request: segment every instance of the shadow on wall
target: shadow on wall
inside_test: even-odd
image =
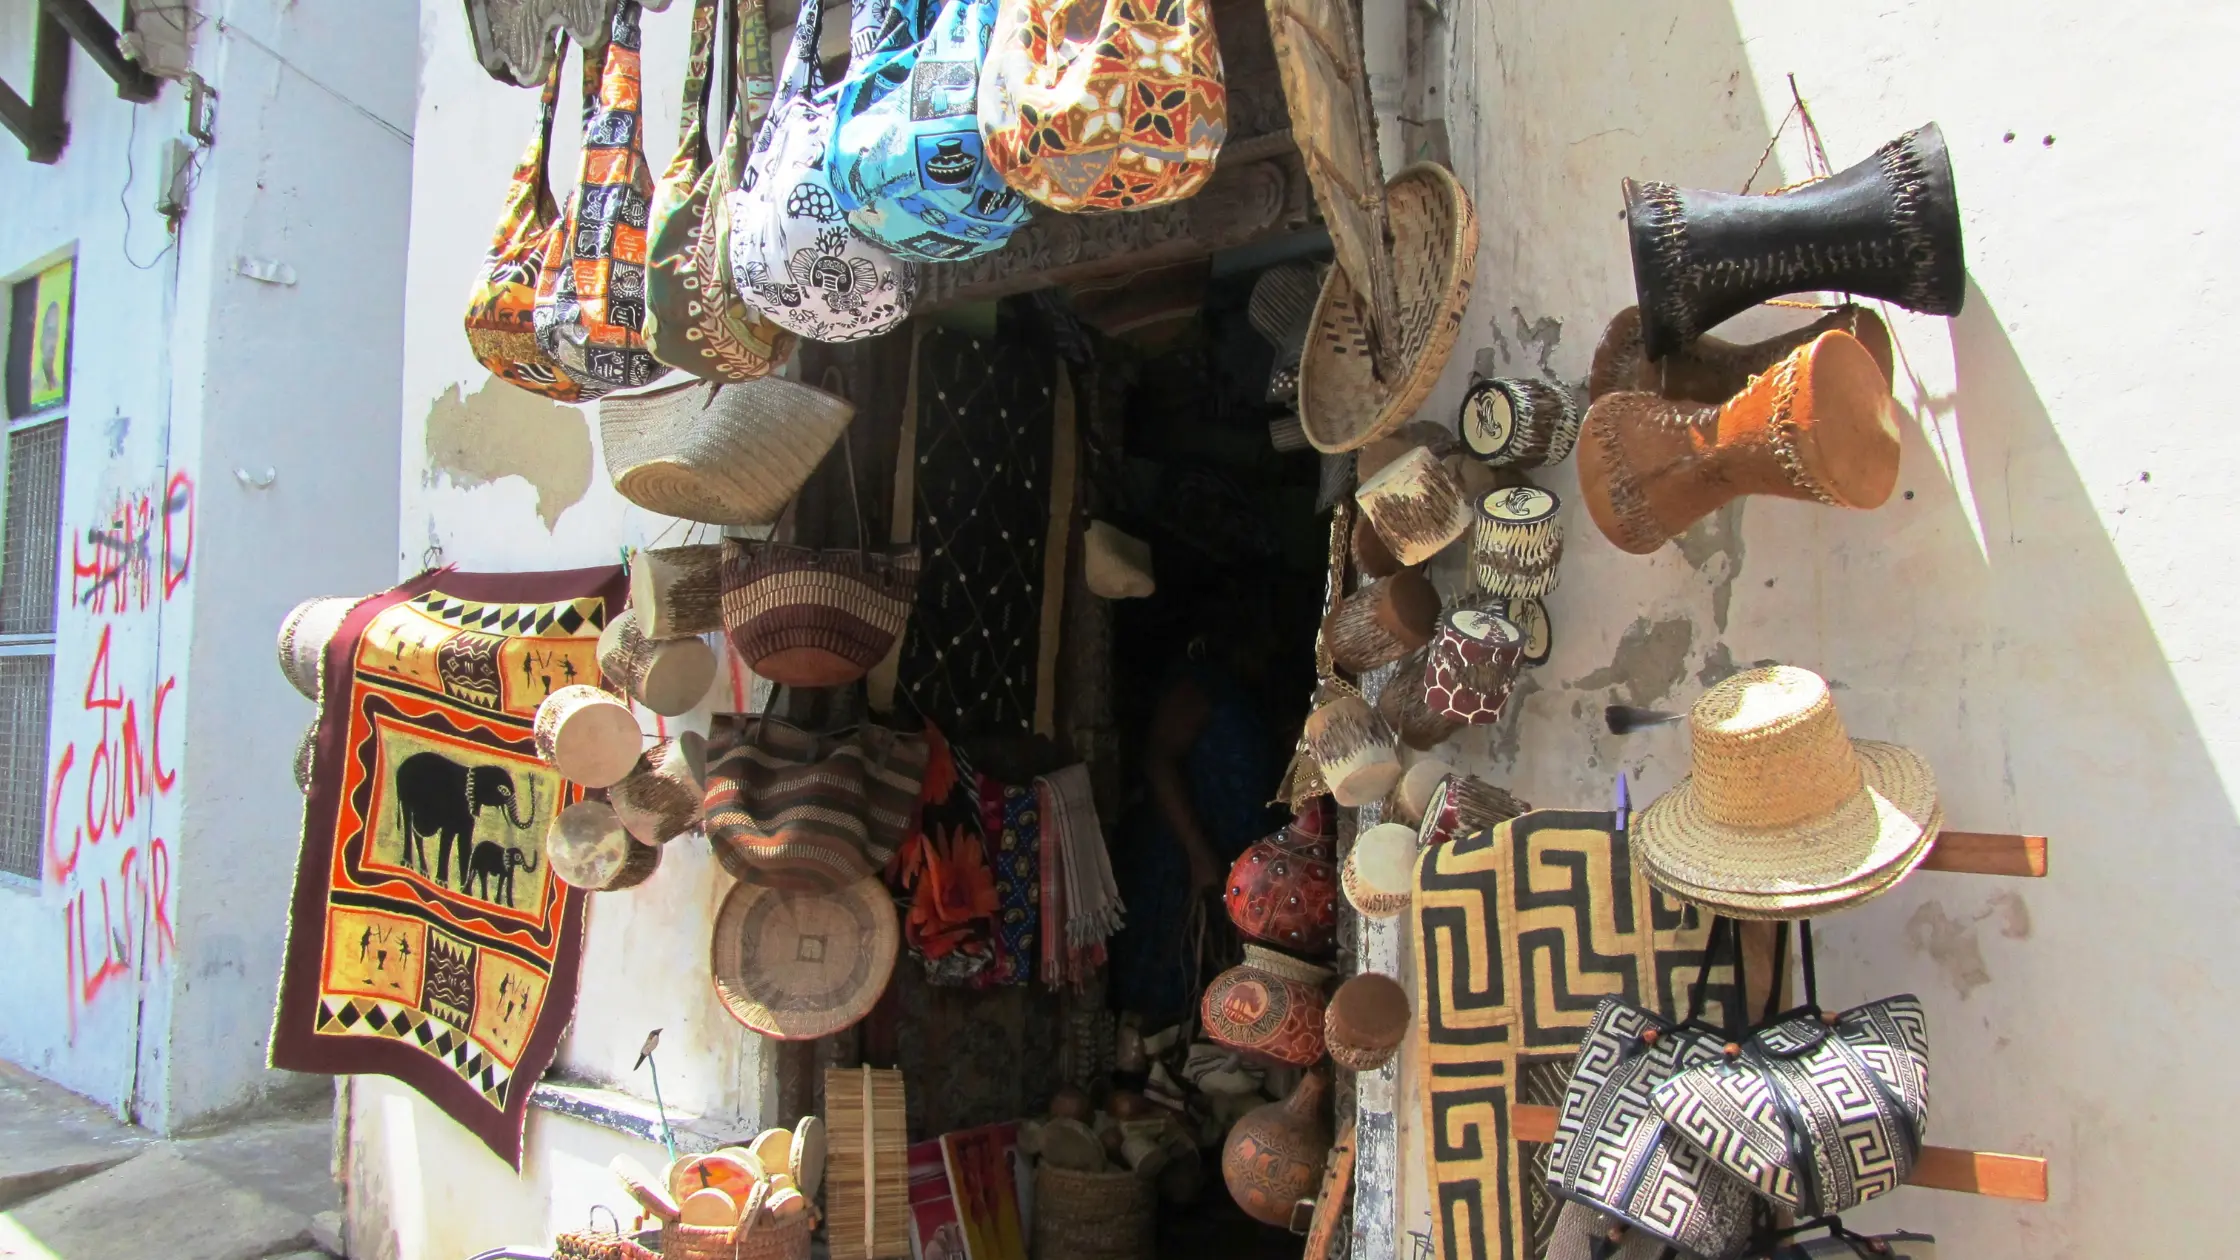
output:
[[[2218,1208],[2198,1161],[2240,1123],[2240,1106],[2223,1093],[2177,1096],[2182,1081],[2213,1078],[2227,1020],[2216,964],[2239,866],[2236,819],[2210,750],[2151,622],[2155,560],[2118,551],[2125,502],[2150,502],[2162,469],[2079,466],[2001,317],[2066,318],[2042,274],[2016,271],[1990,251],[1953,321],[1886,313],[1905,353],[1897,388],[1904,445],[1899,493],[1879,511],[1850,513],[1762,497],[1724,510],[1650,558],[1621,554],[1572,511],[1562,584],[1549,600],[1557,655],[1525,682],[1509,724],[1457,737],[1457,760],[1544,806],[1601,807],[1620,764],[1636,775],[1638,803],[1687,771],[1684,727],[1608,736],[1598,710],[1612,701],[1681,709],[1718,677],[1760,661],[1789,661],[1829,675],[1854,735],[1908,742],[1932,760],[1953,828],[2040,831],[2052,836],[2052,879],[2025,881],[1924,873],[1879,902],[1825,922],[1824,995],[1835,1005],[1911,989],[1928,999],[1942,1081],[1932,1141],[2051,1157],[2054,1201],[2043,1206],[1911,1191],[1865,1209],[1860,1222],[1932,1228],[1956,1253],[2130,1255]],[[1457,167],[1486,224],[1465,337],[1425,415],[1449,424],[1471,368],[1578,383],[1605,322],[1634,298],[1617,184],[1626,175],[1738,189],[1773,134],[1734,14],[1726,3],[1549,6],[1494,0],[1453,10],[1456,93],[1448,109]],[[1917,107],[1846,79],[1876,75],[1863,49],[1832,48],[1798,69],[1839,170],[1935,112],[1948,137],[1970,238],[2035,231],[2028,196],[1993,179],[2004,125],[1964,104]],[[1804,321],[1803,312],[1760,309],[1718,331],[1749,341]],[[1793,126],[1756,186],[1783,185],[1803,171]],[[2060,419],[2072,434],[2093,421],[2089,398],[2117,396],[2114,364]],[[1568,463],[1535,479],[1572,499],[1577,477]],[[1411,1183],[1401,1232],[1423,1227],[1422,1186]],[[1762,28],[1814,20],[1802,13],[1757,20]],[[1416,1169],[1421,1137],[1402,1137]]]

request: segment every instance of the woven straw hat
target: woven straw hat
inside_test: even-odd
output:
[[[1394,379],[1380,381],[1374,369],[1365,309],[1343,267],[1333,267],[1325,279],[1300,367],[1299,412],[1310,443],[1323,452],[1352,451],[1394,430],[1414,416],[1442,373],[1457,338],[1476,265],[1478,229],[1470,198],[1448,169],[1422,162],[1401,171],[1386,187],[1393,259],[1400,304],[1398,339]]]
[[[848,1028],[867,1016],[888,985],[898,952],[900,931],[892,900],[877,878],[864,878],[834,893],[795,893],[744,883],[734,885],[719,910],[712,938],[712,969],[717,995],[733,1018],[752,1031],[780,1040],[809,1040]]]
[[[610,478],[621,496],[648,510],[693,521],[736,526],[772,524],[797,493],[853,418],[852,403],[821,390],[772,375],[721,386],[698,380],[627,395],[610,395],[599,403],[602,443]]]
[[[1773,666],[1743,672],[1710,689],[1691,709],[1692,774],[1648,806],[1634,826],[1637,844],[1652,882],[1674,895],[1739,918],[1796,919],[1861,903],[1891,887],[1924,858],[1943,822],[1932,772],[1920,755],[1898,745],[1849,738],[1822,677],[1797,667]]]

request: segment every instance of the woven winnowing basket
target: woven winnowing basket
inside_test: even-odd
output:
[[[828,1069],[825,1074],[827,1169],[825,1178],[827,1238],[831,1260],[893,1260],[911,1255],[908,1233],[908,1169],[905,1083],[901,1071],[860,1068],[851,1070]]]
[[[1478,233],[1474,210],[1466,192],[1444,167],[1420,162],[1401,171],[1386,187],[1400,308],[1395,380],[1380,380],[1374,368],[1365,310],[1343,268],[1332,268],[1325,281],[1301,367],[1299,403],[1301,419],[1310,442],[1321,452],[1349,452],[1393,431],[1412,417],[1436,384],[1457,339],[1475,269]]]
[[[854,417],[853,404],[822,390],[774,376],[719,387],[697,381],[630,395],[610,395],[600,403],[601,438],[610,478],[622,497],[651,511],[695,521],[738,526],[774,523]]]
[[[1155,1184],[1141,1180],[1133,1172],[1083,1173],[1044,1165],[1037,1169],[1032,1260],[1147,1260],[1155,1251]]]
[[[891,553],[816,549],[768,542],[726,539],[722,602],[724,624],[741,657],[756,674],[792,686],[832,686],[859,679],[884,657],[904,628],[916,592],[920,563],[917,548]]]

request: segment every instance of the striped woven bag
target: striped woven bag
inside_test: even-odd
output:
[[[929,759],[926,740],[871,724],[821,736],[773,718],[747,718],[738,744],[709,768],[703,805],[704,828],[720,864],[742,882],[796,892],[834,892],[875,873],[891,858],[915,823],[918,797]]]

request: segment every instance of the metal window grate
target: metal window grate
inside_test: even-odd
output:
[[[17,430],[8,437],[4,556],[0,556],[0,634],[52,634],[56,626],[56,580],[60,535],[64,423],[55,422]]]
[[[42,807],[45,788],[53,664],[51,655],[0,656],[0,870],[30,879],[39,878],[42,841]]]

